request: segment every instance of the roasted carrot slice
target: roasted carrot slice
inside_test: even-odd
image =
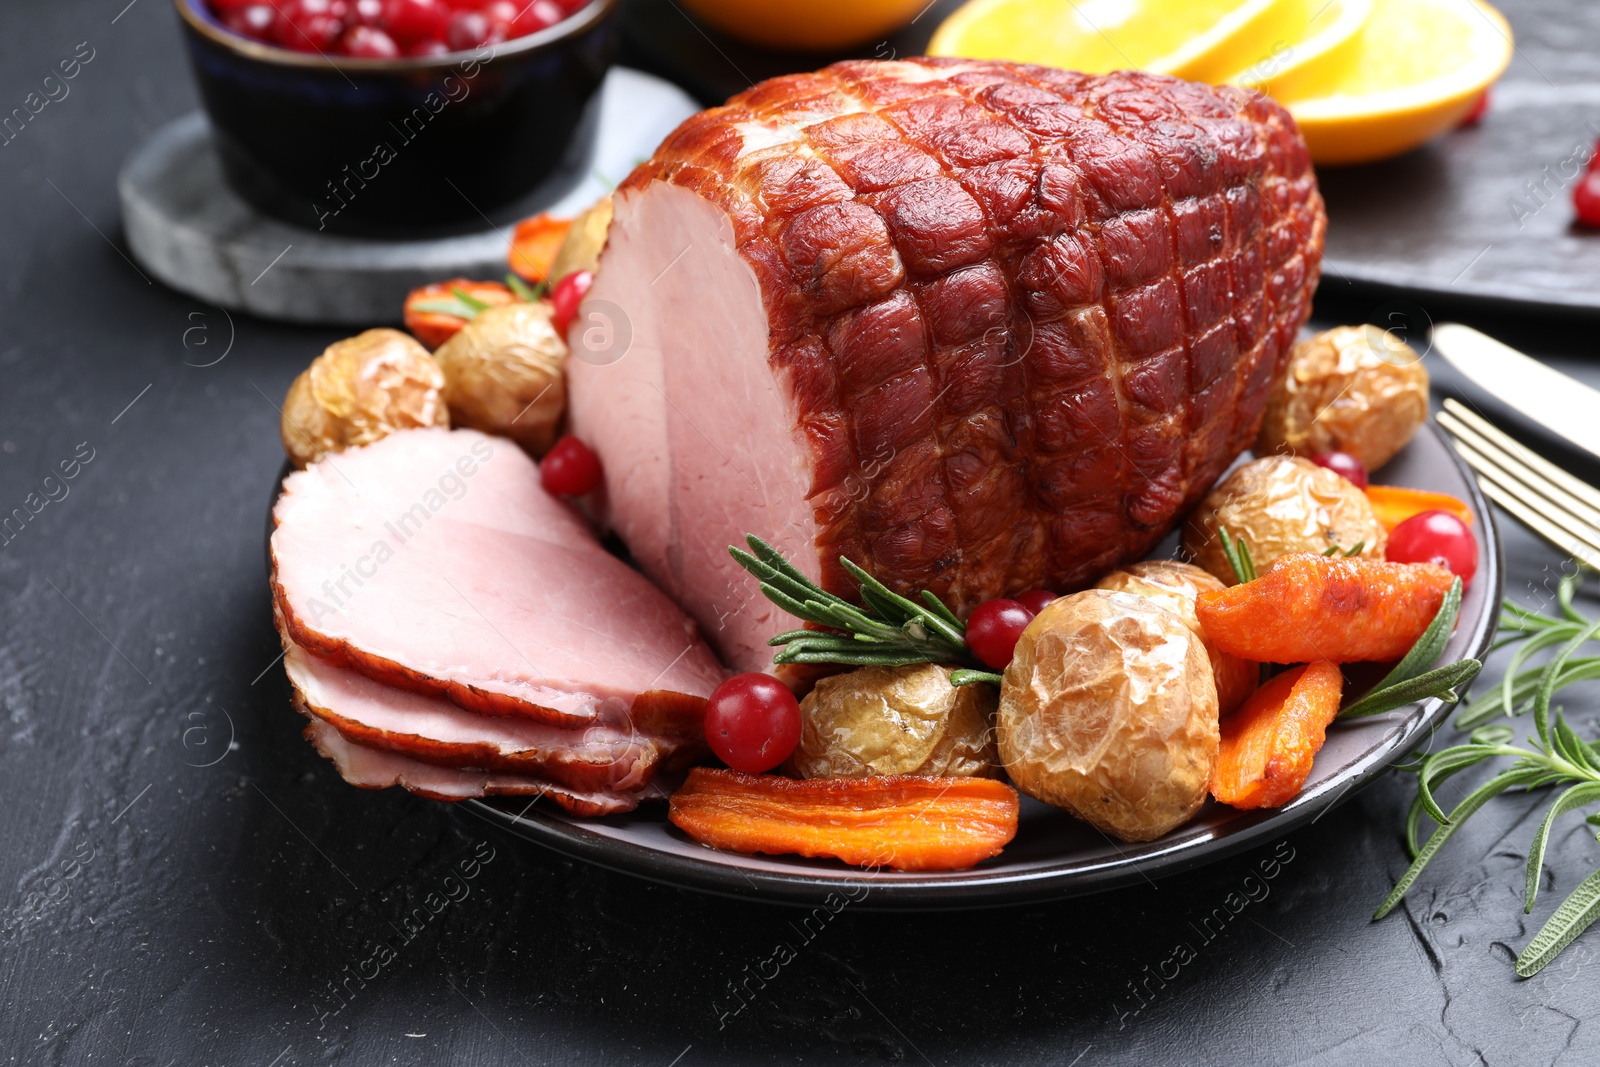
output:
[[[463,310],[470,310],[458,294],[464,293],[473,301],[493,305],[512,302],[516,297],[506,285],[496,282],[484,282],[458,278],[421,287],[408,293],[404,307],[404,321],[407,328],[419,341],[431,349],[436,349],[463,327],[471,316],[444,309],[449,305],[460,305]]]
[[[509,253],[509,265],[514,272],[530,282],[537,283],[545,280],[557,254],[572,225],[572,219],[553,218],[545,213],[518,222],[513,232]]]
[[[1256,580],[1220,590],[1201,592],[1195,610],[1205,633],[1220,651],[1255,661],[1277,663],[1387,661],[1403,657],[1432,621],[1454,579],[1450,571],[1435,564],[1406,564],[1351,558],[1332,558],[1309,554],[1284,556]]]
[[[1472,510],[1464,501],[1447,494],[1396,486],[1369,485],[1366,491],[1370,503],[1378,519],[1387,531],[1391,531],[1402,522],[1425,510],[1444,510],[1456,515],[1469,525],[1473,522]]]
[[[673,824],[703,844],[727,850],[835,858],[859,866],[885,866],[900,870],[961,870],[997,854],[1017,833],[1019,796],[1009,785],[987,778],[901,776],[798,780],[775,775],[752,775],[725,769],[695,768],[670,801],[669,817]]]
[[[1314,756],[1324,743],[1327,727],[1338,715],[1343,681],[1338,666],[1324,661],[1294,668],[1271,679],[1236,711],[1221,721],[1221,744],[1209,789],[1219,802],[1238,808],[1279,807],[1298,795],[1310,772]]]

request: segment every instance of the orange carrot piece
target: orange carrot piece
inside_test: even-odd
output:
[[[703,844],[731,851],[830,857],[858,866],[885,866],[900,870],[961,870],[997,854],[1016,834],[1019,809],[1018,793],[1008,785],[988,778],[904,776],[802,780],[703,767],[691,770],[684,786],[671,796],[669,817],[673,824]]]
[[[558,252],[572,225],[572,219],[555,218],[545,213],[518,222],[513,232],[509,253],[509,265],[515,273],[532,283],[545,281]]]
[[[424,310],[417,306],[428,302],[458,300],[456,289],[477,300],[492,305],[512,302],[516,297],[507,286],[498,282],[484,282],[458,278],[425,286],[410,291],[404,303],[404,322],[408,330],[422,343],[431,349],[436,349],[463,327],[468,320],[448,313]]]
[[[1271,679],[1234,713],[1222,719],[1220,749],[1209,790],[1219,802],[1242,809],[1282,806],[1299,794],[1311,770],[1314,756],[1325,743],[1326,729],[1338,714],[1344,680],[1337,665],[1321,661],[1292,669]]]
[[[1433,564],[1404,564],[1353,558],[1332,558],[1309,554],[1284,556],[1256,580],[1220,590],[1201,592],[1195,610],[1205,633],[1220,651],[1255,661],[1281,663],[1383,661],[1397,660],[1410,649],[1437,613],[1454,577],[1446,568]]]
[[[1469,526],[1474,522],[1471,508],[1463,501],[1447,494],[1396,486],[1369,485],[1366,491],[1368,499],[1378,519],[1387,531],[1391,531],[1402,522],[1424,511],[1443,510],[1454,514]]]

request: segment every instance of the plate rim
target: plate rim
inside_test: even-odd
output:
[[[870,889],[853,905],[861,910],[928,911],[976,910],[1088,895],[1177,874],[1227,858],[1301,828],[1372,784],[1418,742],[1442,726],[1454,707],[1434,697],[1414,705],[1391,735],[1286,806],[1234,818],[1225,837],[1206,829],[1184,836],[1180,829],[1165,849],[1141,855],[1137,863],[1125,857],[1089,867],[1044,867],[1022,872],[980,869],[925,878],[898,872],[891,881],[868,871],[814,875],[803,869],[779,872],[704,861],[596,833],[577,817],[543,810],[514,815],[479,797],[456,802],[460,809],[562,855],[647,881],[742,901],[812,907],[866,884]],[[1485,611],[1476,622],[1464,655],[1483,659],[1494,638],[1504,586],[1503,548],[1493,511],[1475,476],[1430,414],[1422,430],[1434,436],[1465,481],[1474,513],[1483,519],[1480,530],[1486,566],[1477,578],[1490,581]]]

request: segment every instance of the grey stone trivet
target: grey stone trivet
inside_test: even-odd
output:
[[[456,276],[497,279],[505,273],[509,226],[448,238],[402,241],[340,237],[292,226],[261,214],[236,195],[223,179],[205,115],[195,112],[163,126],[128,158],[118,180],[125,232],[132,254],[149,273],[176,289],[222,307],[280,320],[350,325],[371,325],[398,322],[405,293],[416,286]],[[666,81],[626,68],[613,68],[603,85],[596,148],[581,178],[569,174],[563,192],[546,204],[530,200],[529,213],[543,210],[571,216],[590,204],[646,157],[677,124],[700,108],[688,95]]]

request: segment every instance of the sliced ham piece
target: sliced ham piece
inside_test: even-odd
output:
[[[339,453],[289,476],[275,510],[271,546],[275,606],[288,639],[311,654],[393,686],[444,696],[463,709],[491,715],[518,715],[567,728],[597,725],[674,732],[673,725],[693,722],[725,672],[685,614],[647,580],[607,552],[570,506],[543,492],[534,463],[512,442],[468,430],[425,429],[396,433],[368,446]]]
[[[996,61],[853,61],[766,82],[687,121],[619,187],[606,250],[572,333],[568,377],[571,428],[603,457],[606,517],[643,568],[694,617],[730,666],[743,671],[769,667],[771,634],[796,625],[768,604],[725,552],[750,532],[764,537],[833,593],[853,594],[840,554],[902,592],[930,588],[963,614],[981,600],[1034,587],[1071,590],[1148,551],[1250,441],[1317,284],[1326,217],[1304,143],[1287,111],[1260,95],[1138,73],[1091,76]]]
[[[639,728],[598,724],[582,728],[563,728],[513,716],[490,717],[463,710],[442,697],[394,689],[357,672],[314,657],[291,643],[283,659],[296,703],[303,712],[330,725],[355,744],[399,753],[433,765],[539,777],[574,789],[633,791],[648,783],[662,766],[679,766],[704,751],[704,745],[691,734],[658,735]]]
[[[435,800],[454,801],[487,796],[524,796],[550,799],[572,814],[589,817],[616,814],[633,810],[641,800],[665,799],[668,791],[656,782],[630,794],[609,790],[580,790],[533,777],[466,769],[446,768],[350,741],[325,722],[313,720],[305,733],[321,754],[332,761],[343,779],[360,788],[380,789],[398,785],[412,792]]]

